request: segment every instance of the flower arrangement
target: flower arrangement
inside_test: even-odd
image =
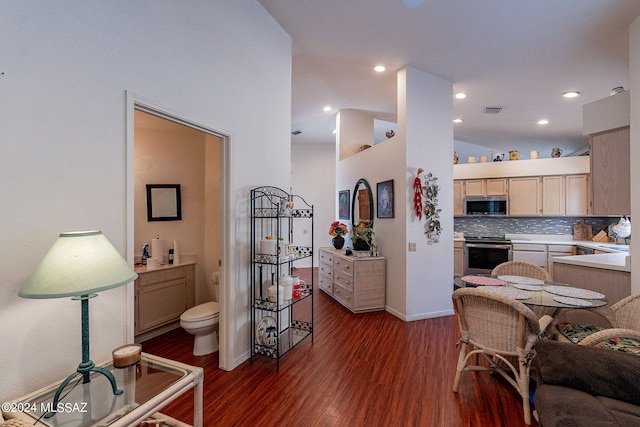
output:
[[[338,221],[334,221],[330,226],[329,232],[328,234],[334,237],[341,236],[347,234],[348,226]]]

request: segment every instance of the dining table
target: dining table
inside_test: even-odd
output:
[[[479,287],[495,291],[513,298],[529,306],[539,306],[559,309],[564,308],[574,309],[603,307],[608,304],[606,295],[564,283],[530,278],[522,276],[500,276],[484,274],[473,274],[454,277],[454,289],[466,287]]]

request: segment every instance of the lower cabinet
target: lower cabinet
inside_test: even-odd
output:
[[[180,316],[188,309],[195,305],[195,264],[181,264],[172,266],[168,265],[152,270],[137,270],[138,277],[135,281],[135,318],[134,333],[136,342],[143,341],[178,327]]]
[[[513,261],[518,261],[527,262],[541,267],[546,269],[547,265],[547,256],[546,245],[542,244],[530,244],[512,243],[512,257]]]
[[[454,241],[454,276],[462,276],[464,273],[464,242]]]
[[[319,288],[354,313],[384,310],[385,306],[386,276],[385,257],[371,257],[359,258],[345,255],[340,251],[330,248],[319,248]]]

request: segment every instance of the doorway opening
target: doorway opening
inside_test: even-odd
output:
[[[224,369],[226,364],[225,351],[228,347],[225,331],[228,293],[224,284],[226,275],[224,269],[226,233],[224,225],[227,211],[228,153],[229,136],[210,127],[204,126],[127,92],[127,228],[127,247],[130,259],[137,262],[144,244],[159,236],[164,244],[164,255],[161,261],[168,262],[168,249],[179,242],[181,259],[195,259],[195,305],[216,299],[219,303],[219,366]],[[174,221],[149,222],[147,217],[146,184],[180,184],[182,189],[182,219]],[[131,326],[137,319],[133,286],[126,299]],[[215,276],[219,277],[220,286],[216,296],[209,281]],[[165,325],[165,331],[180,326],[175,320]],[[133,342],[135,332],[131,329],[128,338]]]

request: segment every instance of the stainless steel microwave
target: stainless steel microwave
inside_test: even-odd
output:
[[[508,203],[507,196],[470,196],[465,198],[465,208],[464,215],[490,215],[494,216],[503,215],[507,215],[508,209]]]

